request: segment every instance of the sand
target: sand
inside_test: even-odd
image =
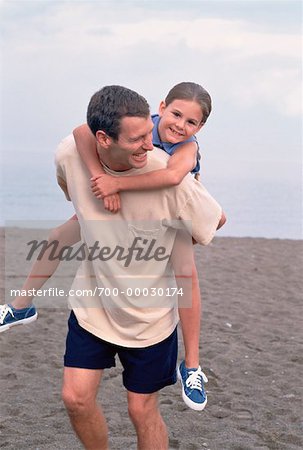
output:
[[[300,306],[302,298],[302,241],[246,238],[215,238],[210,246],[196,249],[196,258],[203,297],[203,311],[200,352],[202,366],[210,381],[207,385],[208,405],[203,412],[191,411],[183,403],[179,384],[163,389],[160,398],[161,409],[169,430],[170,449],[195,450],[235,450],[298,449],[303,447],[302,432],[302,310]],[[1,355],[1,404],[0,447],[13,450],[73,450],[82,448],[72,430],[60,396],[62,373],[62,363],[69,310],[64,306],[53,308],[40,306],[38,320],[31,325],[16,327],[0,335]],[[111,450],[136,449],[136,438],[134,430],[128,418],[125,392],[121,383],[121,368],[118,364],[115,369],[107,370],[98,396],[108,419]],[[22,277],[14,276],[11,266],[7,268],[7,286],[21,287]],[[22,230],[17,230],[14,240],[18,256],[19,241],[24,239]],[[2,276],[1,285],[1,304],[4,297],[4,280]],[[62,282],[68,285],[70,278],[62,276]],[[180,334],[180,360],[183,354]]]

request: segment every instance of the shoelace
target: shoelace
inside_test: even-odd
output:
[[[3,324],[5,318],[8,312],[9,313],[14,317],[14,315],[12,309],[6,304],[0,306],[0,324]]]
[[[202,379],[207,384],[208,380],[206,376],[201,369],[200,365],[197,370],[193,371],[188,371],[189,375],[186,381],[186,386],[192,389],[196,389],[202,391]]]

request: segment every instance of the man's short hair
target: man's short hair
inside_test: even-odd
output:
[[[109,136],[115,140],[118,140],[120,131],[121,119],[124,117],[148,117],[150,114],[149,106],[145,98],[140,95],[136,92],[121,86],[113,85],[104,87],[93,95],[89,103],[87,113],[87,123],[94,135],[100,130],[105,132]]]

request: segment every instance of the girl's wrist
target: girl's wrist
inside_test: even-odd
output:
[[[100,177],[100,176],[105,174],[103,170],[102,172],[102,169],[101,169],[94,171],[90,172],[91,178],[93,178]]]
[[[119,192],[123,190],[123,177],[116,177],[116,184],[117,192]]]

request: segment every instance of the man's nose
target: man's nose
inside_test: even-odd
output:
[[[143,148],[148,151],[154,150],[153,149],[152,135],[150,135],[144,140],[143,144]]]

